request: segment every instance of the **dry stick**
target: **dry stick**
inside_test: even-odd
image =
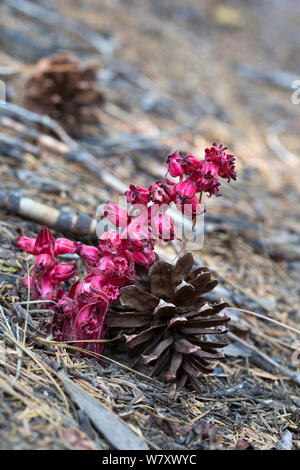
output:
[[[227,307],[228,310],[234,310],[247,313],[248,314],[255,316],[262,319],[273,323],[283,327],[292,331],[298,334],[300,334],[300,330],[297,330],[297,329],[278,321],[274,319],[258,313],[257,312],[253,312],[249,310],[245,309],[238,308],[232,307]]]
[[[21,349],[16,346],[17,354],[18,355],[17,360],[17,364],[15,377],[13,379],[10,384],[12,388],[15,384],[17,382],[20,375],[22,364],[22,359],[23,355]],[[16,325],[16,332],[17,340],[20,341],[19,325],[17,323]]]
[[[26,257],[27,273],[27,279],[28,285],[27,294],[26,313],[24,328],[23,333],[23,339],[22,343],[24,347],[25,345],[26,339],[26,335],[28,323],[29,313],[30,292],[30,272],[28,262],[28,257]]]
[[[13,147],[17,150],[24,152],[26,152],[38,157],[40,154],[40,150],[37,146],[30,144],[29,144],[21,139],[4,134],[0,134],[0,144],[4,144],[4,145],[9,147]]]
[[[261,300],[254,295],[248,292],[247,289],[246,289],[233,281],[227,278],[226,277],[225,282],[229,284],[235,289],[239,291],[244,295],[254,302],[266,311],[270,312],[273,310],[269,307]]]
[[[243,340],[234,334],[230,332],[226,333],[230,339],[235,342],[237,342],[244,346],[244,347],[249,349],[259,356],[271,365],[282,372],[282,373],[288,377],[295,383],[300,386],[300,374],[295,372],[292,372],[283,366],[279,364],[274,360],[270,358],[254,346],[247,342]]]
[[[268,71],[258,68],[254,66],[249,63],[240,63],[237,68],[239,73],[248,78],[258,80],[286,89],[290,92],[292,82],[299,79],[299,77],[290,72],[288,72],[281,70],[276,70]]]
[[[92,31],[87,27],[72,20],[68,19],[64,19],[52,10],[36,4],[28,0],[24,0],[17,2],[13,0],[5,0],[5,3],[14,9],[29,17],[37,19],[39,21],[60,29],[65,30],[74,35],[80,38],[86,42],[101,54],[112,54],[115,48],[115,44],[109,39],[107,39],[103,36]]]
[[[23,196],[17,192],[6,190],[0,190],[0,210],[6,210],[11,213],[15,214],[28,219],[34,220],[39,223],[62,232],[75,234],[84,236],[89,236],[96,239],[96,229],[97,221],[86,214],[81,212],[75,213],[70,211],[60,210],[41,203],[29,198]]]
[[[21,74],[25,73],[34,69],[32,66],[33,65],[17,64],[19,65],[1,66],[0,67],[0,75],[8,75]]]
[[[298,168],[299,160],[298,156],[289,151],[281,142],[277,132],[282,132],[286,130],[286,129],[277,125],[269,129],[266,138],[267,143],[270,148],[276,155],[282,161],[289,166],[293,168]]]

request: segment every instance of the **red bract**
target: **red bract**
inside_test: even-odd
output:
[[[182,213],[193,220],[205,211],[200,203],[202,193],[218,196],[220,184],[218,178],[224,178],[229,181],[236,178],[234,155],[226,153],[226,148],[221,145],[214,144],[205,150],[205,158],[201,160],[191,154],[174,153],[167,158],[168,172],[178,181],[172,181],[166,176],[163,181],[158,181],[146,188],[132,184],[126,192],[127,201],[133,205],[130,213],[110,201],[105,205],[102,217],[106,217],[116,228],[101,234],[97,247],[88,245],[63,238],[54,239],[48,228],[43,227],[36,238],[18,237],[18,248],[36,256],[34,268],[30,277],[25,276],[24,285],[30,285],[31,295],[36,299],[55,301],[54,307],[44,304],[53,309],[52,334],[56,341],[75,341],[75,345],[79,348],[99,354],[103,354],[104,344],[98,341],[105,339],[107,332],[104,326],[106,312],[109,306],[119,298],[120,287],[136,283],[136,265],[141,265],[148,271],[156,259],[154,249],[157,238],[164,241],[174,240],[176,234],[172,217],[166,212],[172,203]],[[86,274],[80,279],[76,279],[66,291],[62,289],[62,283],[76,276],[77,268],[76,262],[59,263],[57,256],[76,253],[86,264]]]
[[[104,343],[90,342],[86,340],[100,340],[104,339],[105,335],[104,325],[106,312],[108,307],[108,300],[105,302],[99,302],[87,305],[80,310],[76,316],[73,325],[74,335],[78,342],[75,343],[77,347],[90,351],[92,351],[100,355],[103,353],[105,347]],[[79,341],[83,340],[83,342]]]

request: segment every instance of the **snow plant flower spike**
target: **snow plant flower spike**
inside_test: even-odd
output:
[[[131,184],[125,195],[132,210],[127,211],[110,201],[105,205],[102,216],[114,226],[114,230],[109,230],[99,236],[98,246],[92,246],[62,238],[55,239],[48,228],[43,227],[36,238],[18,237],[18,248],[35,256],[34,266],[29,279],[31,295],[36,299],[54,301],[52,324],[52,337],[58,341],[75,341],[75,346],[103,355],[104,343],[95,341],[107,338],[107,329],[105,325],[105,315],[111,304],[117,301],[121,287],[135,283],[137,264],[148,270],[156,259],[154,250],[157,239],[167,242],[176,238],[176,229],[171,216],[166,213],[171,204],[193,220],[204,211],[201,202],[203,194],[218,196],[222,178],[229,182],[236,179],[235,156],[226,152],[226,147],[214,143],[211,147],[206,149],[202,160],[193,155],[175,152],[167,158],[167,173],[163,181],[155,181],[147,188]],[[86,272],[82,278],[77,278],[77,262],[59,262],[59,255],[77,254],[85,264]],[[73,278],[73,283],[68,283],[68,288],[65,282]],[[23,283],[28,284],[27,275]]]

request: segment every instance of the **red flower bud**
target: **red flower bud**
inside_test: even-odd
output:
[[[18,249],[23,250],[30,254],[36,254],[34,246],[35,246],[35,238],[31,238],[24,236],[26,237],[19,236],[17,245]]]
[[[95,265],[99,262],[99,258],[100,254],[98,248],[91,246],[86,245],[80,242],[77,242],[76,245],[75,252],[85,261],[90,265]]]
[[[165,241],[169,241],[174,239],[175,232],[174,228],[174,224],[172,218],[167,214],[160,214],[152,220],[152,233],[157,237]]]
[[[50,231],[47,227],[42,227],[42,228],[36,238],[34,249],[37,254],[46,253],[52,255],[54,255],[54,239]]]
[[[179,177],[183,176],[183,171],[181,163],[182,163],[182,158],[178,153],[174,152],[172,155],[168,156],[167,160],[168,166],[168,170],[171,176],[174,177]]]
[[[194,184],[185,181],[175,185],[176,198],[180,198],[183,202],[188,199],[190,199],[194,197],[196,193],[196,189]]]
[[[148,269],[150,268],[151,264],[153,264],[156,258],[154,253],[152,249],[140,250],[142,249],[137,249],[133,251],[133,256],[135,263],[136,263]]]
[[[151,233],[149,229],[148,228],[139,217],[136,217],[129,225],[127,231],[128,236],[131,242],[137,247],[142,247],[150,243],[151,237]],[[141,223],[138,222],[141,221]]]
[[[104,256],[101,261],[99,267],[100,270],[109,273],[113,273],[115,269],[114,264],[113,258],[111,254]]]
[[[127,225],[129,218],[128,212],[117,205],[113,203],[109,202],[104,208],[103,217],[107,217],[110,222],[117,227],[123,227]]]
[[[64,238],[57,238],[54,245],[55,255],[67,254],[74,253],[75,243],[68,239]]]

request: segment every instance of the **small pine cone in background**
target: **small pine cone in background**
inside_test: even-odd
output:
[[[164,372],[165,381],[177,383],[180,390],[187,382],[199,392],[200,389],[196,379],[215,370],[208,362],[224,358],[223,352],[217,352],[219,348],[225,347],[229,342],[223,337],[227,331],[225,325],[231,319],[226,315],[218,315],[227,304],[221,300],[217,303],[209,304],[205,298],[205,294],[213,289],[217,284],[217,280],[211,280],[211,274],[208,268],[202,266],[192,271],[194,260],[191,253],[187,253],[179,258],[175,266],[161,260],[156,261],[150,269],[148,275],[138,276],[136,285],[121,288],[120,307],[111,308],[107,316],[107,325],[112,328],[129,329],[128,334],[125,334],[126,345],[136,356],[135,365],[141,358],[145,365],[149,364],[153,365],[150,376],[154,376]]]
[[[74,55],[70,53],[62,53],[56,55],[44,58],[38,62],[34,73],[28,80],[25,86],[25,96],[26,106],[33,111],[42,114],[46,114],[60,123],[71,136],[79,137],[82,133],[82,126],[86,124],[98,124],[98,119],[94,109],[104,103],[104,97],[96,88],[97,67],[91,66],[83,67],[80,63],[78,58]]]

